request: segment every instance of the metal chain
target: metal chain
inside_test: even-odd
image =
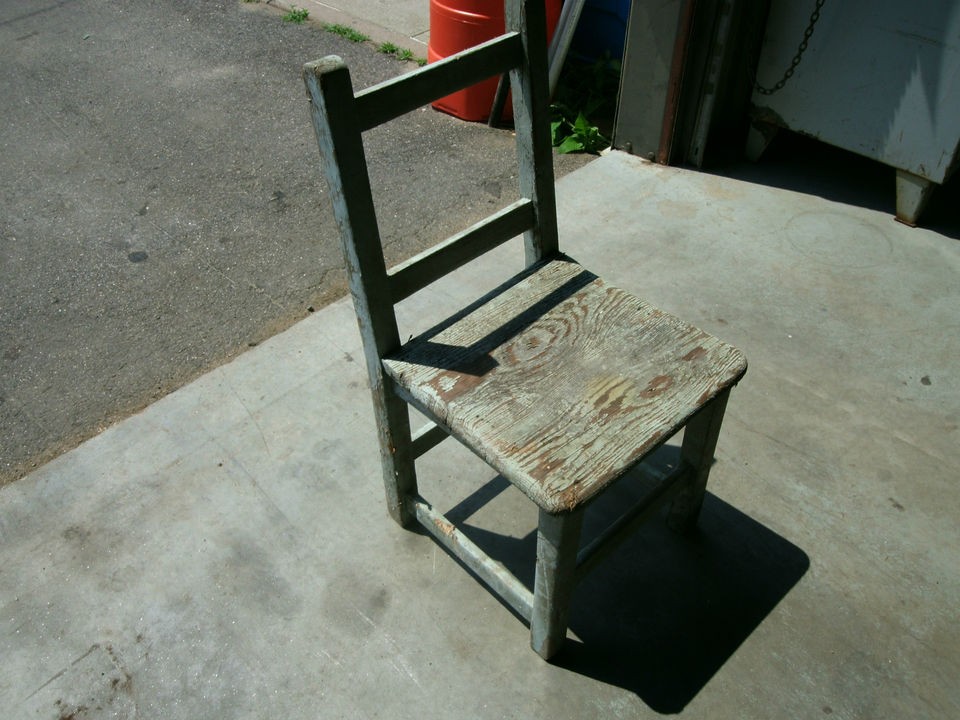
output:
[[[807,50],[809,41],[813,34],[816,25],[821,15],[821,10],[826,0],[816,0],[815,8],[811,14],[808,24],[803,33],[803,38],[798,47],[798,49],[789,66],[784,73],[781,79],[771,88],[762,87],[759,83],[755,81],[755,86],[758,93],[768,96],[775,93],[783,88],[793,75],[796,68],[800,63],[805,52]]]

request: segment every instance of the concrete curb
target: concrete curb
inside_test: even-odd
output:
[[[294,3],[287,0],[267,0],[261,4],[286,12],[295,8],[307,9],[309,15],[307,21],[318,25],[335,24],[348,26],[370,37],[369,42],[378,45],[389,42],[402,49],[410,50],[418,58],[426,58],[429,29],[425,29],[414,36],[389,28],[347,11],[316,0],[300,0]]]

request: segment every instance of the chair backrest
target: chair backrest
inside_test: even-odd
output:
[[[380,371],[372,365],[401,346],[393,304],[515,236],[524,235],[527,266],[558,254],[556,211],[548,110],[548,83],[544,0],[506,0],[506,34],[402,76],[354,94],[349,72],[342,59],[333,55],[305,65],[303,75],[311,105],[312,118],[340,232],[350,285],[373,378]],[[387,272],[382,249],[361,133],[481,80],[508,72],[510,77],[517,147],[520,200]]]

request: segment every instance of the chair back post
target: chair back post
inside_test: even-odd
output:
[[[340,57],[329,56],[304,65],[303,75],[311,105],[311,114],[320,152],[323,173],[327,181],[336,220],[339,230],[349,283],[367,356],[371,374],[380,374],[379,359],[401,346],[391,297],[360,127],[349,70]]]
[[[399,524],[407,526],[414,520],[409,500],[417,494],[417,488],[407,404],[397,395],[395,385],[382,366],[381,358],[401,346],[384,260],[352,85],[348,69],[340,57],[329,56],[303,66],[303,76],[311,106],[311,115],[320,151],[323,173],[327,181],[338,226],[352,295],[363,345],[374,409],[388,510]]]
[[[525,259],[527,266],[558,254],[559,250],[554,183],[552,145],[550,134],[549,101],[545,7],[544,0],[506,0],[506,30],[519,32],[523,42],[524,67],[510,71],[515,127],[517,138],[518,170],[521,196],[530,198],[534,205],[536,217],[535,227],[525,233]]]

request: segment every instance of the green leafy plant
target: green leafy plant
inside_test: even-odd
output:
[[[556,103],[553,107],[555,113],[560,112],[560,119],[554,119],[551,123],[552,142],[559,153],[569,153],[578,152],[597,153],[610,145],[609,140],[602,134],[597,126],[590,124],[582,112],[577,113],[576,118],[572,120],[563,112],[570,113],[568,109],[559,110]]]
[[[303,23],[308,17],[309,13],[306,9],[298,8],[294,6],[286,13],[282,17],[283,20],[297,24]]]
[[[378,52],[395,56],[398,60],[405,61],[414,61],[415,59],[413,52],[408,49],[400,47],[390,42],[383,42],[378,47]]]
[[[612,59],[607,55],[591,63],[576,62],[573,58],[565,64],[551,109],[552,117],[551,127],[553,143],[559,153],[583,152],[597,153],[611,144],[607,134],[612,126],[620,74],[620,62]]]
[[[324,29],[328,32],[338,35],[352,42],[361,43],[371,39],[361,32],[347,26],[336,24],[325,24]]]

